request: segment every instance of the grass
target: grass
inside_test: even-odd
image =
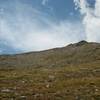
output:
[[[99,72],[97,73],[100,69],[99,67],[88,67],[84,68],[80,66],[68,66],[70,67],[65,66],[67,67],[62,67],[48,68],[44,67],[36,68],[26,68],[8,69],[0,69],[0,99],[3,100],[12,100],[10,99],[19,100],[100,100],[100,74]]]

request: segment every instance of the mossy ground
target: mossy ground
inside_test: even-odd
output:
[[[16,69],[10,68],[0,68],[0,100],[100,100],[100,67],[95,67],[94,65],[90,66],[89,64],[87,68],[87,65],[82,65],[80,66],[73,66],[57,67],[51,68],[47,67],[33,68],[35,67],[27,68],[14,68]]]

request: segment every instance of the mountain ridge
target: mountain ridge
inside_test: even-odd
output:
[[[3,55],[5,56],[1,55],[0,58],[0,66],[22,66],[24,67],[33,66],[37,67],[36,66],[40,67],[38,66],[62,66],[75,65],[75,64],[77,65],[87,63],[100,62],[100,43],[91,42],[81,41],[80,42],[72,44],[69,45],[61,48],[56,48],[42,51],[38,52],[32,52],[20,54],[12,55]]]
[[[81,41],[74,43],[72,43],[62,47],[58,47],[44,50],[36,51],[25,52],[21,53],[9,54],[1,54],[0,56],[11,56],[20,55],[33,53],[37,53],[44,52],[52,50],[61,49],[72,46],[80,46],[88,44],[95,44],[93,45],[98,44],[100,44],[99,42],[88,42],[84,40],[81,40]]]

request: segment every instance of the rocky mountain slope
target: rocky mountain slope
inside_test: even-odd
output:
[[[98,43],[89,43],[85,41],[81,41],[81,42],[73,44],[71,44],[65,47],[61,48],[57,48],[49,50],[37,52],[25,53],[26,54],[10,55],[0,56],[0,66],[4,67],[8,66],[6,67],[55,67],[60,66],[60,67],[69,65],[73,65],[88,64],[92,65],[93,64],[97,65],[99,64],[100,66],[100,44]]]

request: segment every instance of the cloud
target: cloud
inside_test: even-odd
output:
[[[67,21],[69,20],[55,22],[51,15],[50,17],[48,14],[36,9],[35,8],[30,6],[30,5],[19,2],[10,2],[10,5],[8,2],[6,6],[2,4],[2,8],[0,9],[3,9],[1,14],[0,15],[0,40],[8,46],[12,48],[21,52],[35,51],[48,49],[58,47],[64,46],[70,43],[73,43],[81,40],[86,38],[85,37],[84,30],[81,28],[83,27],[81,23],[79,22],[75,22]]]
[[[3,51],[2,48],[1,50],[0,48],[0,55]]]
[[[42,0],[42,5],[46,5],[49,0]]]
[[[84,15],[83,22],[85,28],[87,40],[90,41],[96,42],[100,42],[100,0],[95,0],[95,4],[94,5],[95,7],[94,8],[88,5],[90,4],[86,1],[88,0],[74,0],[76,7],[77,9],[78,7],[82,15]]]

